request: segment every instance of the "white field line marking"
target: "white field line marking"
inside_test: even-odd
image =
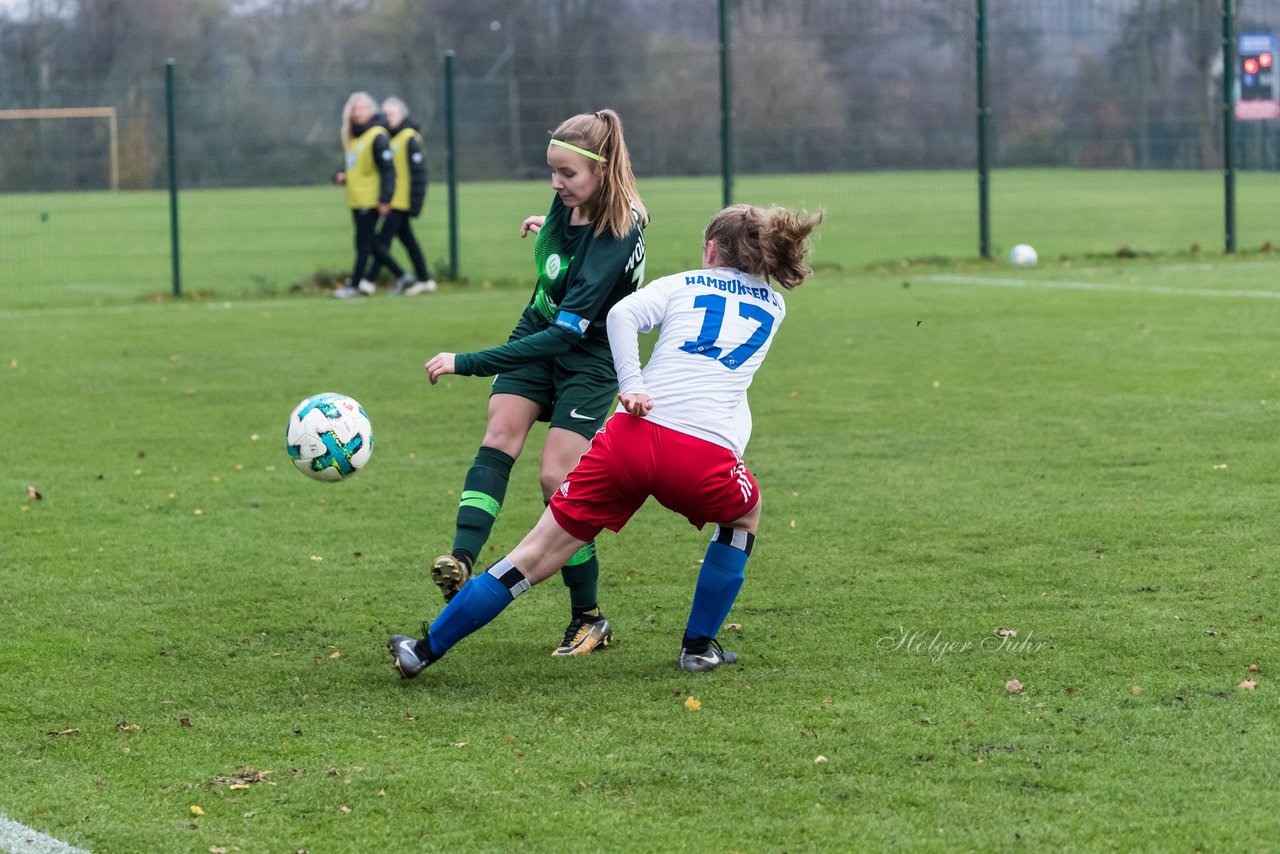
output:
[[[86,850],[75,847],[12,820],[0,812],[0,849],[11,854],[90,854]]]
[[[1177,288],[1161,286],[1145,286],[1054,280],[1035,280],[1012,278],[1008,279],[958,275],[930,275],[918,277],[925,281],[947,284],[962,284],[1018,288],[1030,288],[1139,293],[1183,296],[1273,299],[1280,299],[1280,291],[1256,290],[1236,290],[1196,288]]]
[[[180,311],[224,311],[242,309],[259,309],[270,310],[277,307],[309,304],[302,300],[281,300],[279,301],[222,301],[214,303],[144,303],[110,306],[75,306],[0,310],[0,319],[16,319],[34,316],[77,316],[111,314],[129,314],[158,311],[166,309]]]
[[[17,319],[34,316],[77,316],[111,314],[129,314],[167,310],[178,311],[229,311],[240,310],[269,311],[280,308],[314,307],[326,301],[301,297],[295,298],[257,300],[253,299],[223,300],[196,303],[186,302],[131,303],[109,306],[76,306],[20,308],[0,310],[0,319]],[[449,293],[446,298],[452,301],[476,301],[485,299],[493,295],[495,291]],[[368,305],[375,299],[380,303],[383,297],[339,301],[330,299],[327,304],[353,306]],[[424,300],[409,299],[413,302],[429,303],[439,298],[434,296]],[[387,297],[388,302],[399,301],[399,297]],[[0,9],[4,1],[0,0]]]

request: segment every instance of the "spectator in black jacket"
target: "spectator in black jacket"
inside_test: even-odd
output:
[[[410,117],[408,109],[401,99],[393,97],[385,100],[382,105],[391,139],[389,144],[396,173],[396,188],[391,200],[390,211],[384,215],[377,239],[382,250],[376,258],[371,276],[376,281],[382,265],[386,265],[397,278],[394,290],[397,294],[414,295],[437,291],[437,284],[430,274],[421,248],[413,232],[411,219],[419,216],[424,204],[427,185],[427,174],[423,141],[418,124]],[[391,257],[390,248],[394,239],[399,239],[407,251],[414,269],[414,274],[406,273]]]
[[[334,183],[345,186],[348,206],[352,212],[355,229],[355,262],[352,275],[345,286],[334,291],[333,297],[350,298],[376,293],[376,274],[365,275],[370,258],[384,254],[377,240],[378,218],[388,214],[396,189],[396,171],[388,142],[389,136],[384,117],[377,113],[377,103],[367,92],[354,92],[348,99],[343,109],[341,135],[344,151],[344,166],[334,176]],[[379,259],[386,263],[390,255]]]

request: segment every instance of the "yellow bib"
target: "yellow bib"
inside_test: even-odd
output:
[[[404,128],[395,134],[391,139],[389,145],[392,152],[396,175],[396,186],[391,201],[391,207],[396,210],[408,211],[410,207],[411,176],[409,170],[409,160],[408,143],[411,138],[417,139],[420,151],[422,150],[422,137],[417,131],[411,128]]]
[[[373,126],[353,140],[347,149],[345,166],[347,197],[348,206],[353,209],[377,207],[380,193],[380,174],[373,156],[373,144],[376,136],[388,134],[383,126]]]

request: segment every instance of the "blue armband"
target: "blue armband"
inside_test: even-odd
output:
[[[554,321],[554,325],[578,334],[585,335],[589,327],[590,323],[587,319],[565,311],[561,311],[557,313]]]

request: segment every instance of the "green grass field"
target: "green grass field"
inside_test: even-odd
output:
[[[1224,246],[1223,182],[1215,172],[996,170],[991,188],[993,255],[1001,259],[1016,242],[1032,243],[1044,259],[1114,256],[1122,250],[1169,259],[1220,256]],[[60,305],[115,305],[172,294],[168,195],[162,192],[0,195],[0,249],[6,260],[5,286],[0,287],[0,309]],[[179,201],[181,288],[185,294],[217,299],[280,295],[301,284],[347,276],[352,260],[350,219],[338,187],[183,191]],[[978,260],[977,182],[974,172],[920,171],[824,175],[743,176],[734,183],[737,201],[827,209],[829,218],[814,259],[823,269],[851,273],[879,264],[899,264],[905,259]],[[459,187],[459,267],[463,280],[474,285],[528,281],[531,253],[516,234],[525,214],[544,212],[552,197],[546,181],[467,183]],[[721,204],[718,178],[641,178],[641,190],[654,217],[646,239],[666,251],[651,254],[651,276],[674,272],[698,262],[700,229]],[[1280,243],[1280,225],[1273,202],[1280,194],[1280,173],[1243,172],[1237,178],[1237,248],[1243,256]],[[447,192],[439,182],[430,189],[428,210],[416,227],[434,271],[448,269]]]
[[[709,675],[679,673],[673,664],[705,538],[678,518],[650,506],[621,534],[602,538],[602,601],[618,642],[580,661],[549,657],[567,619],[567,597],[557,580],[538,588],[412,683],[395,678],[383,642],[440,609],[424,563],[448,545],[461,478],[482,433],[488,381],[464,377],[429,387],[420,365],[429,354],[501,341],[524,301],[527,286],[447,286],[431,298],[221,300],[18,308],[0,311],[0,382],[12,421],[0,481],[0,815],[92,851],[548,851],[1269,850],[1280,836],[1280,688],[1275,436],[1280,425],[1280,261],[1098,262],[1079,259],[1014,273],[1000,265],[930,265],[825,273],[791,297],[789,319],[751,393],[757,428],[747,458],[763,489],[766,517],[725,642],[743,661]],[[318,485],[295,472],[282,447],[285,416],[305,394],[341,390],[362,400],[378,431],[370,467],[348,483]],[[518,465],[488,556],[513,546],[541,510],[532,455]],[[856,228],[832,217],[818,255],[832,258],[874,214],[862,209]],[[670,269],[690,243],[650,239],[651,265]]]

